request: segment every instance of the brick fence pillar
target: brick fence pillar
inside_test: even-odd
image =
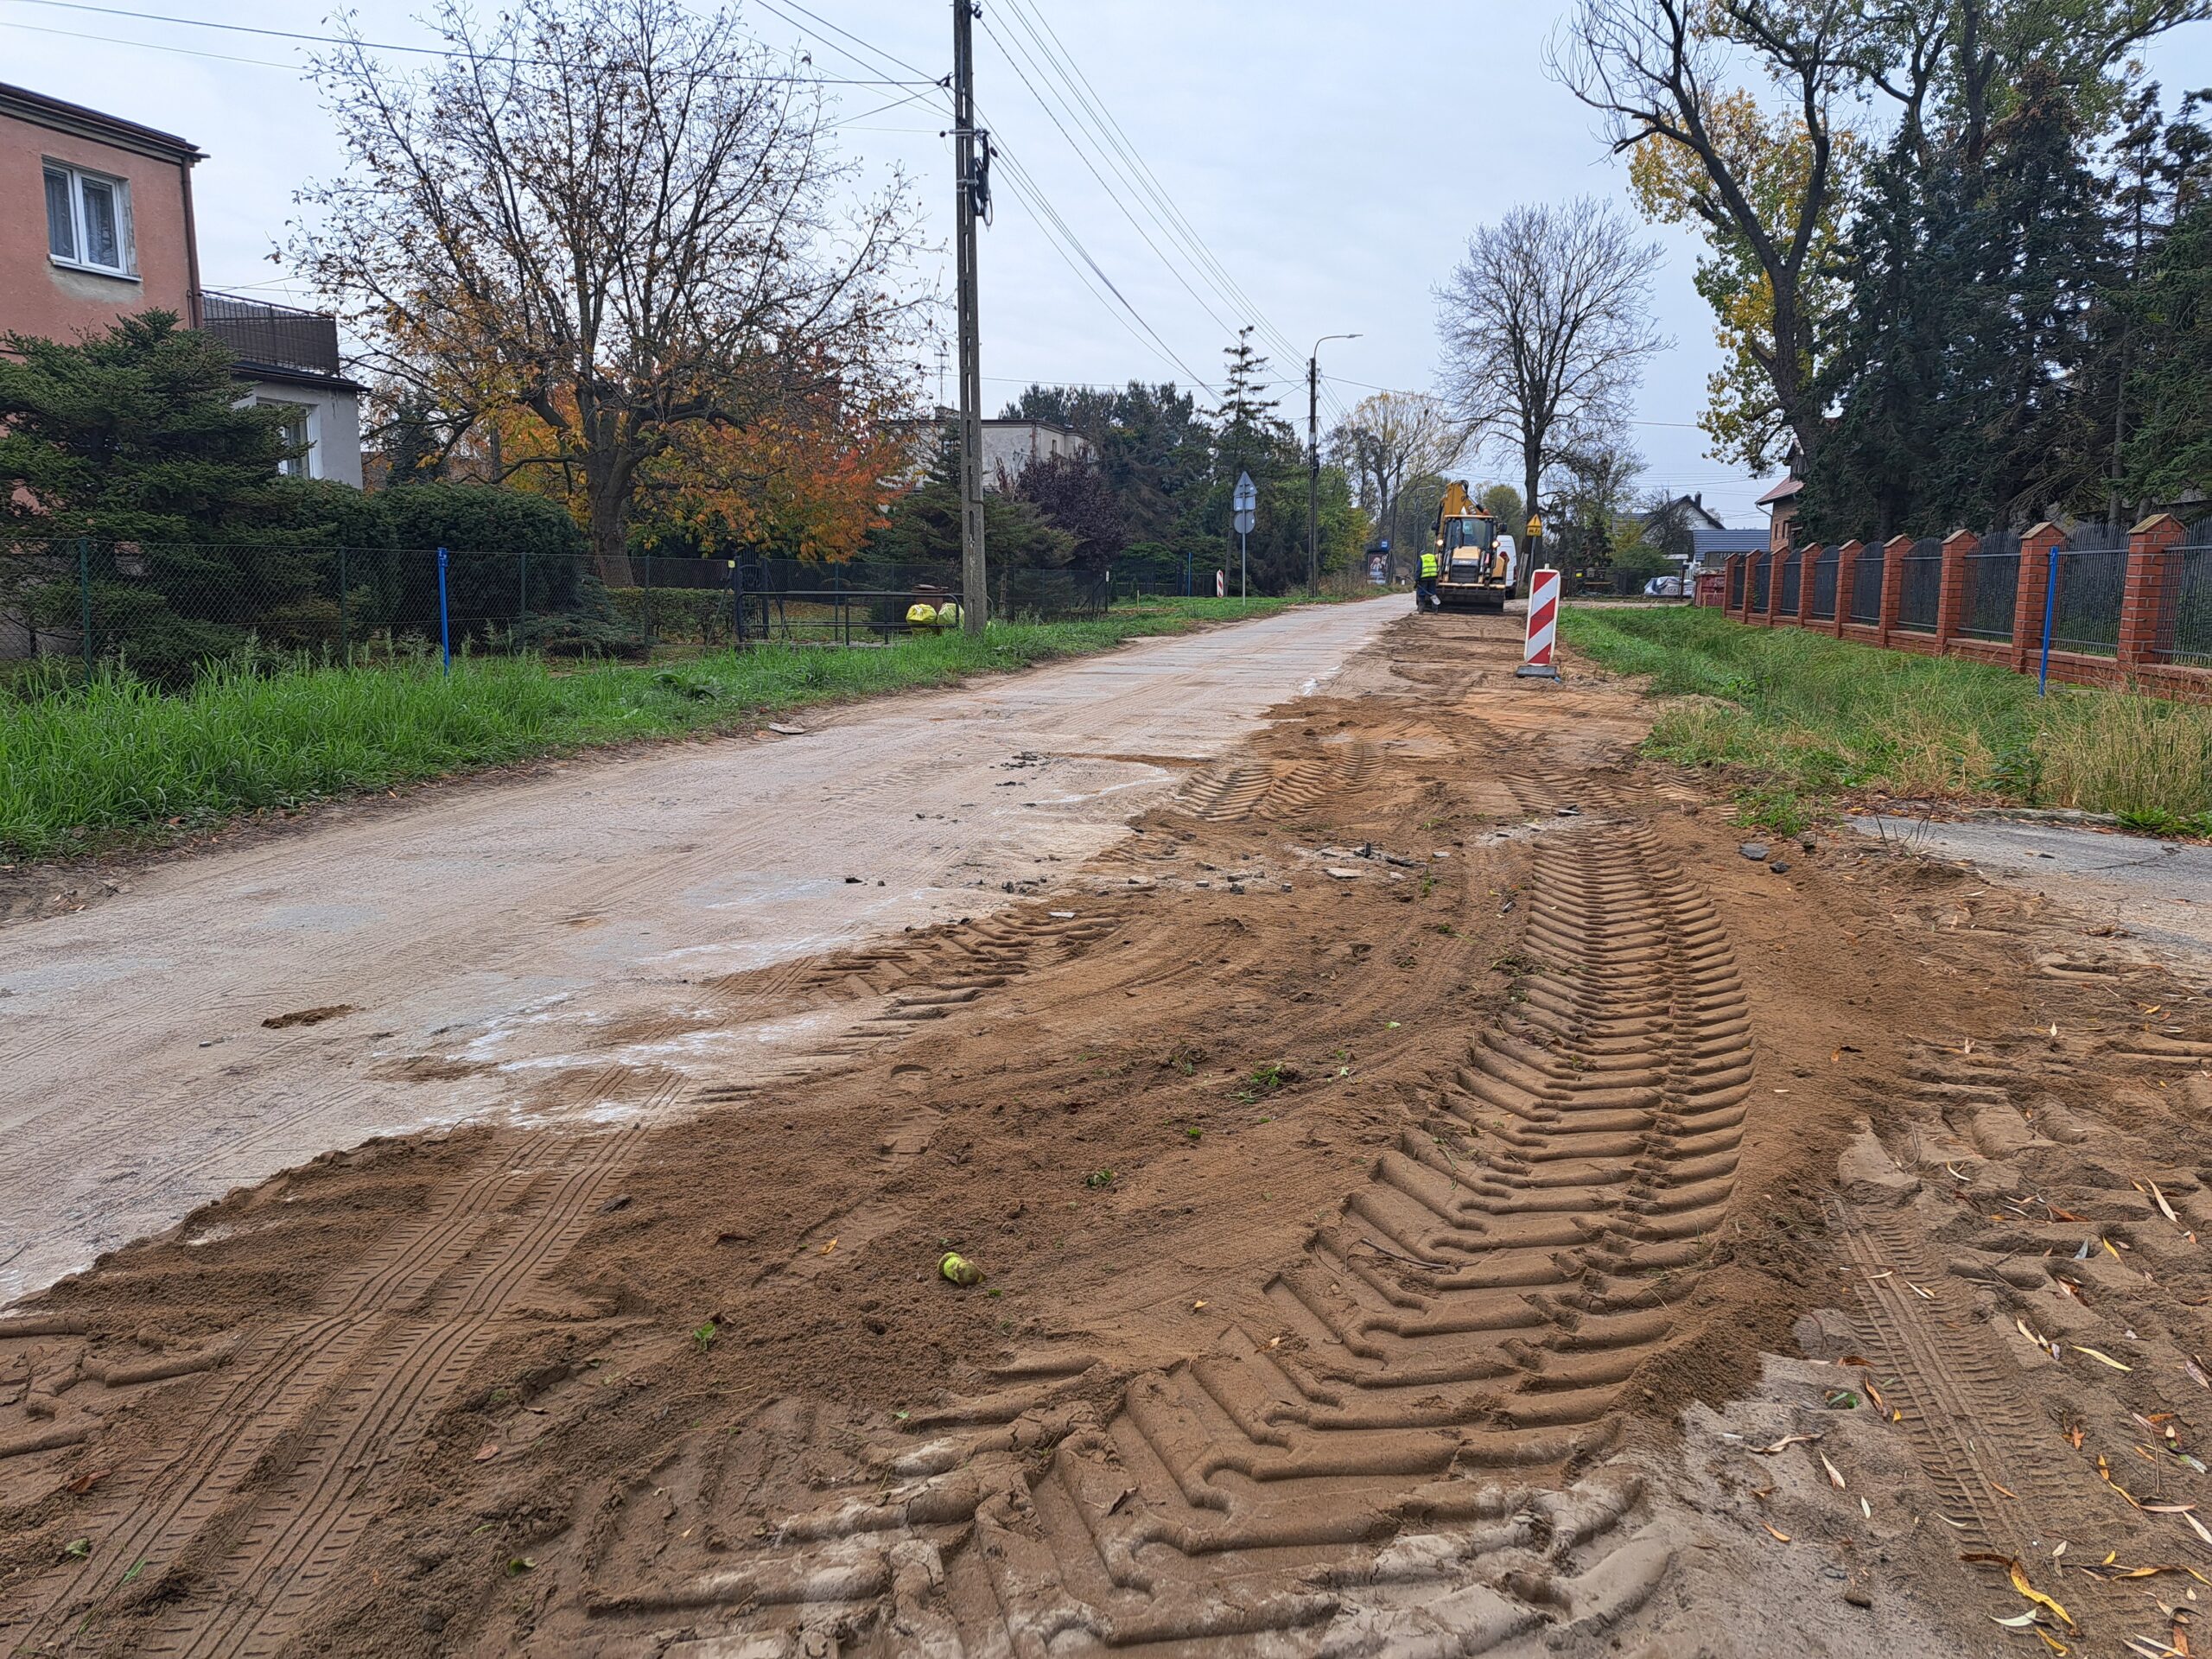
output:
[[[2185,537],[2185,527],[2174,515],[2162,512],[2138,524],[2130,531],[2116,659],[2123,675],[2143,664],[2163,661],[2171,652],[2174,606],[2178,595],[2182,559],[2177,549]]]
[[[1855,581],[1856,566],[1864,545],[1860,541],[1852,540],[1840,545],[1837,569],[1836,603],[1829,625],[1831,632],[1840,635],[1849,620],[1851,596]]]
[[[1818,544],[1810,544],[1798,549],[1799,571],[1799,592],[1796,620],[1800,627],[1810,626],[1812,621],[1811,613],[1815,588],[1815,568],[1821,549]]]
[[[2012,660],[2016,671],[2031,672],[2039,660],[2050,553],[2064,546],[2066,534],[2047,520],[2032,526],[2021,538],[2019,570],[2017,582]]]
[[[1885,543],[1884,580],[1880,603],[1879,640],[1887,646],[1891,632],[1897,631],[1901,610],[1904,558],[1913,547],[1913,537],[1901,535],[1891,538]]]
[[[1764,618],[1767,626],[1773,626],[1778,617],[1781,595],[1781,575],[1783,561],[1786,555],[1786,549],[1770,549],[1769,553],[1767,605]]]
[[[1980,537],[1961,529],[1946,538],[1942,544],[1942,562],[1936,632],[1936,653],[1942,655],[1961,626],[1967,599],[1967,559],[1979,546]]]

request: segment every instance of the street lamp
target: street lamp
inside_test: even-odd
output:
[[[1347,334],[1325,334],[1317,339],[1309,358],[1309,591],[1317,591],[1319,580],[1318,543],[1318,485],[1319,467],[1318,448],[1318,345],[1334,340],[1351,340],[1362,337],[1358,333]]]

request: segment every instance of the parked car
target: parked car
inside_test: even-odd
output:
[[[1677,575],[1662,575],[1651,578],[1644,585],[1643,591],[1646,596],[1679,599],[1686,596],[1687,591],[1683,577]]]

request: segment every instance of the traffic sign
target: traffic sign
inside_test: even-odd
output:
[[[1525,531],[1526,537],[1530,539],[1540,537],[1543,532],[1543,524],[1540,515],[1531,512],[1526,520]]]
[[[1255,524],[1256,488],[1248,473],[1241,473],[1232,499],[1234,512],[1234,529],[1241,535],[1249,534]]]

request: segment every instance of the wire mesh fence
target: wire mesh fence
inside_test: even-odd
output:
[[[1956,632],[1968,637],[2000,642],[2012,640],[2019,576],[2020,536],[2010,531],[1993,531],[1982,535],[1963,560],[1961,604]]]
[[[1777,607],[1779,613],[1794,618],[1800,609],[1802,551],[1793,549],[1782,558]]]
[[[1885,549],[1878,543],[1863,547],[1853,564],[1847,620],[1854,624],[1874,626],[1880,622],[1885,556]]]
[[[1899,597],[1898,627],[1903,630],[1933,633],[1936,629],[1942,579],[1942,539],[1923,537],[1899,555]]]
[[[1840,548],[1834,543],[1821,547],[1813,561],[1813,590],[1810,609],[1811,618],[1821,620],[1834,620],[1836,607]]]
[[[1733,610],[1742,608],[1745,588],[1745,561],[1734,560],[1728,564],[1726,574],[1726,609]]]
[[[1764,613],[1768,608],[1771,553],[1757,553],[1752,556],[1750,608],[1753,613]]]
[[[601,568],[589,558],[498,550],[241,544],[150,544],[74,540],[0,544],[0,675],[15,677],[118,666],[154,683],[182,684],[211,662],[289,658],[359,664],[453,654],[516,653],[636,660],[717,650],[765,639],[846,645],[877,645],[936,623],[939,609],[961,599],[957,566],[861,563],[836,565],[633,556]],[[1103,613],[1110,601],[1104,571],[1012,570],[993,573],[994,613],[1016,620],[1049,620]]]

